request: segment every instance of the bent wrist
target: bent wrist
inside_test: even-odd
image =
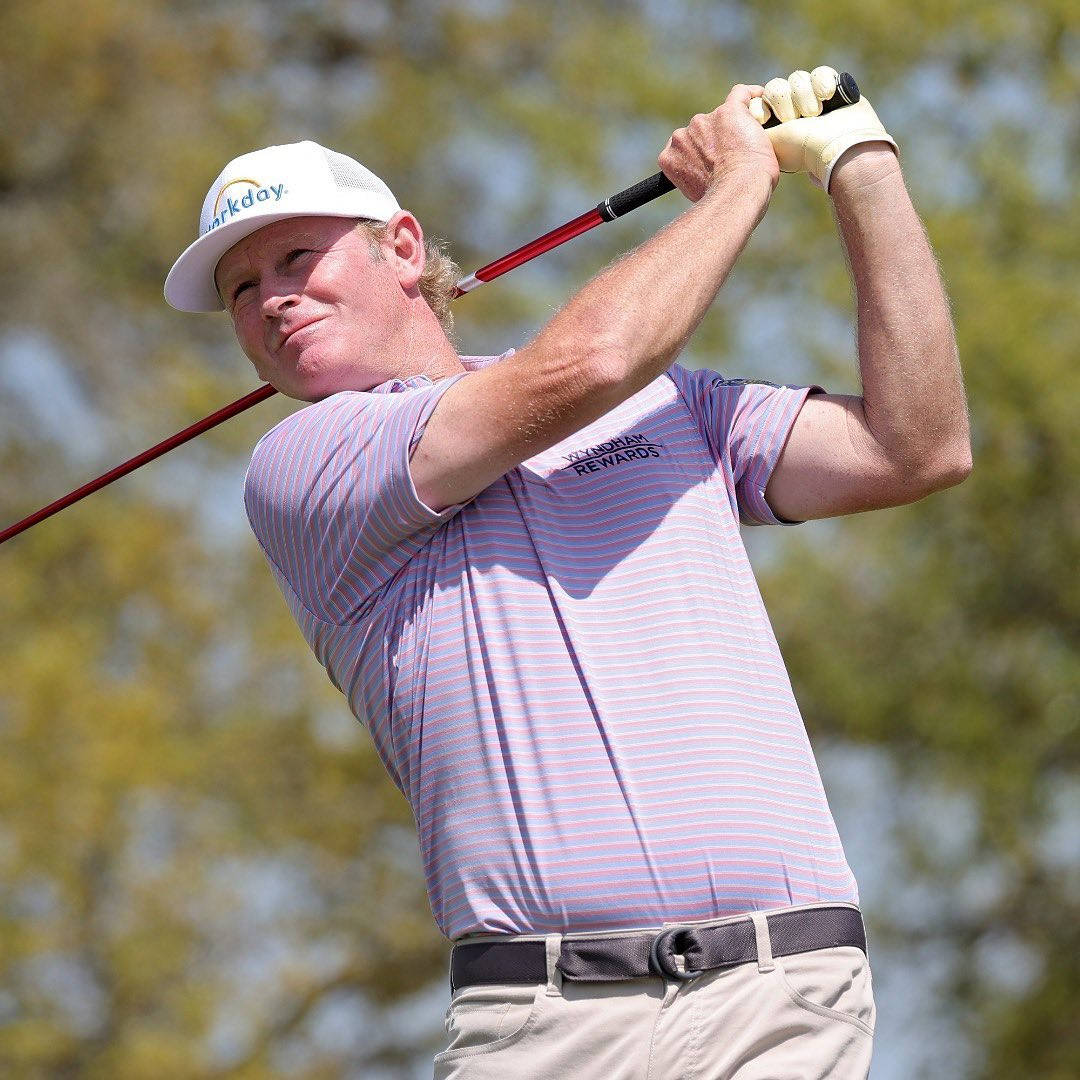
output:
[[[701,201],[716,207],[719,211],[730,213],[733,203],[741,203],[752,207],[760,215],[764,214],[770,202],[779,177],[778,171],[775,180],[766,170],[743,168],[728,171],[714,181],[707,190]]]

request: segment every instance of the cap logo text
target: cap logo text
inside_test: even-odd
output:
[[[215,201],[213,219],[208,228],[208,232],[220,226],[243,210],[251,208],[257,203],[270,201],[278,202],[286,191],[285,184],[262,185],[256,180],[243,178],[233,180],[222,186]],[[241,194],[237,189],[235,196],[227,194],[229,189],[238,185],[248,185],[247,190]]]

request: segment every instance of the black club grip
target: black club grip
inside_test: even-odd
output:
[[[595,209],[604,221],[611,221],[632,211],[674,189],[674,185],[663,172],[659,172],[611,196],[599,204]],[[822,114],[844,106],[856,103],[861,97],[855,78],[846,71],[838,75],[837,90],[830,99],[822,103]],[[768,129],[780,122],[774,115],[763,126]]]
[[[597,206],[597,210],[605,221],[611,221],[674,189],[674,185],[662,171],[657,173],[611,196]]]

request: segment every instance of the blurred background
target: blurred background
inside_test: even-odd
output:
[[[162,302],[161,283],[175,255],[195,237],[203,193],[228,158],[262,145],[311,137],[365,161],[469,271],[650,174],[671,130],[721,102],[730,86],[825,63],[853,72],[902,150],[905,177],[938,255],[952,301],[973,419],[975,472],[962,486],[902,509],[745,535],[817,755],[868,920],[879,1013],[873,1080],[1071,1080],[1080,1075],[1080,809],[1078,341],[1080,7],[1073,0],[789,5],[650,0],[580,4],[515,0],[336,0],[230,3],[195,0],[6,0],[0,21],[0,528],[257,385],[222,316],[178,314]],[[428,911],[411,816],[346,706],[306,648],[246,527],[241,482],[254,441],[298,404],[277,397],[3,546],[0,569],[0,1076],[23,1078],[410,1078],[427,1076],[443,1035],[448,950]],[[768,214],[682,362],[744,376],[857,392],[852,293],[828,200],[803,177],[783,177]],[[485,353],[524,343],[590,275],[681,210],[675,193],[457,303],[460,350]]]

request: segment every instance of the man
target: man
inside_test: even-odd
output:
[[[658,162],[693,205],[648,241],[597,275],[522,349],[493,358],[459,357],[445,333],[420,225],[363,166],[309,143],[254,152],[227,165],[205,201],[200,237],[176,263],[165,291],[184,310],[226,309],[259,376],[309,405],[277,425],[256,446],[245,487],[249,519],[296,620],[413,807],[435,920],[454,945],[448,1049],[435,1060],[438,1077],[766,1078],[865,1077],[875,1014],[858,896],[737,524],[788,523],[906,503],[961,480],[971,468],[966,411],[949,311],[932,254],[906,192],[893,142],[867,102],[818,116],[833,71],[770,82],[767,101],[785,123],[762,129],[764,86],[735,85],[722,106],[674,133]],[[857,289],[862,397],[731,380],[674,364],[766,210],[781,171],[805,171],[832,198]]]

